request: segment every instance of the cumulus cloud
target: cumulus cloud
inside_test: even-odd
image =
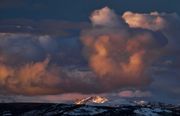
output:
[[[2,63],[0,65],[0,80],[1,80],[0,84],[1,88],[5,89],[6,90],[11,92],[9,93],[24,94],[32,95],[39,94],[43,94],[52,93],[50,94],[57,93],[58,91],[62,91],[57,88],[54,88],[59,85],[60,80],[59,76],[63,74],[58,74],[59,70],[58,72],[53,68],[48,68],[49,59],[47,59],[42,62],[33,63],[27,64],[23,66],[16,68],[8,66]],[[63,76],[65,76],[64,74]]]
[[[129,26],[132,27],[136,28],[138,27],[146,29],[156,30],[154,31],[162,29],[166,25],[166,21],[160,16],[158,12],[153,12],[149,14],[145,14],[135,13],[128,11],[124,13],[122,17]]]
[[[50,59],[46,58],[45,60],[36,62],[29,62],[23,65],[16,66],[12,66],[7,64],[3,62],[0,63],[0,85],[1,89],[0,90],[0,94],[11,94],[32,95],[40,95],[57,94],[68,93],[72,92],[89,93],[95,93],[99,92],[99,88],[95,85],[99,83],[97,82],[96,81],[96,77],[90,72],[86,72],[75,70],[70,70],[66,68],[50,63]]]
[[[159,55],[161,48],[165,45],[161,45],[159,41],[167,39],[159,33],[152,32],[145,29],[137,29],[130,27],[126,25],[123,19],[117,19],[117,15],[110,9],[106,7],[92,13],[91,21],[94,27],[83,31],[81,38],[84,44],[85,54],[89,61],[89,64],[93,71],[97,74],[102,85],[105,90],[109,91],[116,90],[123,87],[141,87],[147,85],[151,82],[151,79],[149,78],[148,69]]]
[[[125,22],[119,21],[120,20],[119,18],[115,13],[115,12],[107,7],[105,7],[100,10],[95,10],[90,17],[90,21],[91,20],[93,25],[96,26],[107,26],[111,27],[111,26],[113,27],[123,25],[121,24]]]
[[[129,26],[134,28],[138,28],[149,29],[149,30],[162,32],[167,39],[168,37],[168,49],[174,49],[172,50],[179,49],[179,45],[178,44],[176,44],[180,42],[178,38],[180,37],[179,31],[178,31],[180,28],[180,18],[178,14],[174,13],[164,13],[152,12],[148,14],[135,13],[128,11],[129,12],[125,12],[122,17]]]
[[[180,39],[179,40],[180,35],[179,31],[180,29],[180,17],[178,14],[174,13],[162,13],[154,12],[145,14],[129,12],[125,12],[123,15],[123,18],[130,27],[137,28],[141,28],[151,30],[157,32],[161,32],[168,40],[168,44],[165,46],[163,56],[160,61],[157,62],[158,66],[157,66],[153,68],[157,71],[154,78],[155,80],[150,87],[158,96],[159,91],[161,91],[161,95],[160,93],[159,96],[163,97],[166,96],[170,96],[174,98],[172,99],[176,99],[178,98],[180,94],[180,90],[179,89],[180,87],[178,83],[177,83],[180,78],[179,76],[179,72],[180,62],[179,63],[180,55],[180,45],[179,47]]]
[[[10,32],[0,33],[0,88],[0,93],[5,94],[41,95],[46,94],[58,94],[75,92],[79,93],[88,94],[114,92],[124,89],[138,88],[138,90],[147,86],[152,83],[151,73],[149,70],[153,64],[167,49],[167,37],[169,42],[170,34],[174,37],[173,32],[168,31],[170,26],[170,18],[172,21],[171,15],[166,16],[165,14],[161,15],[156,12],[149,14],[134,14],[131,12],[126,12],[122,17],[118,17],[114,11],[107,7],[97,10],[95,10],[90,17],[92,25],[85,29],[83,29],[80,37],[83,45],[83,54],[88,62],[90,69],[82,70],[77,68],[68,67],[67,63],[74,66],[74,62],[79,63],[78,65],[84,64],[81,52],[81,46],[79,40],[75,39],[59,39],[54,36],[46,34],[18,33],[14,33]],[[135,97],[142,96],[147,96],[151,93],[140,91],[125,91],[118,94],[121,96],[131,96]],[[165,35],[165,31],[169,33]],[[174,30],[179,28],[178,26]]]
[[[94,85],[96,81],[94,74],[91,73],[91,71],[84,72],[68,68],[67,63],[69,63],[71,68],[72,65],[76,65],[76,62],[83,62],[81,56],[79,45],[80,44],[76,43],[77,39],[73,38],[74,39],[59,39],[49,35],[39,35],[19,33],[0,33],[0,90],[0,94],[14,94],[33,95],[58,94],[74,92],[87,93],[97,92],[98,88]],[[90,76],[92,78],[86,78]]]
[[[74,70],[70,71],[66,68],[61,66],[61,64],[66,63],[67,59],[71,61],[70,63],[81,59],[76,51],[79,50],[71,44],[70,46],[65,44],[66,46],[65,48],[61,45],[65,43],[67,39],[59,41],[59,39],[54,38],[49,35],[38,35],[28,34],[6,33],[0,33],[0,85],[1,89],[0,90],[0,94],[17,94],[30,95],[53,94],[72,92],[76,91],[79,92],[86,92],[82,88],[86,88],[88,94],[88,90],[92,84],[86,81],[85,74],[83,77],[79,73],[79,76]],[[61,54],[67,55],[69,58],[64,59]],[[62,49],[68,49],[70,50],[66,50],[62,51]],[[77,80],[82,78],[82,81]],[[70,39],[71,43],[73,41]],[[72,48],[67,48],[66,47],[71,47]],[[70,51],[70,53],[66,53]]]
[[[162,65],[165,63],[162,63],[168,61],[172,62],[169,64],[169,66],[178,68],[180,63],[179,61],[180,55],[180,45],[179,47],[180,39],[179,40],[180,34],[179,32],[180,28],[180,16],[176,13],[163,13],[153,12],[148,14],[135,13],[131,12],[127,11],[129,12],[125,12],[122,17],[129,26],[133,28],[141,28],[150,30],[161,33],[167,38],[167,44],[164,50],[164,56],[172,58],[167,59],[161,63]]]

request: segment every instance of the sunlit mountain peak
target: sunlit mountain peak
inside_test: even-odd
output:
[[[83,104],[92,103],[99,104],[107,102],[109,100],[107,98],[99,96],[92,96],[78,100],[75,101],[75,104]]]

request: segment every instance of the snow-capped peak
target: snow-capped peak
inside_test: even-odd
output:
[[[75,104],[87,104],[92,103],[99,104],[107,102],[109,100],[107,98],[99,96],[92,96],[90,97],[89,97],[75,101]]]

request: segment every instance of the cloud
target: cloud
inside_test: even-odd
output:
[[[82,76],[75,73],[78,71],[70,70],[65,67],[61,67],[61,64],[66,66],[66,63],[74,63],[70,65],[74,65],[82,59],[78,52],[79,48],[73,45],[74,39],[56,39],[49,35],[35,35],[31,34],[9,33],[0,33],[0,81],[1,79],[0,86],[1,87],[0,92],[2,94],[15,94],[32,95],[53,94],[73,92],[81,92],[88,93],[90,90],[86,92],[90,88],[93,84],[86,82],[86,79],[87,75]],[[66,45],[66,42],[71,42],[71,45]],[[83,81],[79,81],[80,78]],[[85,90],[81,89],[85,87]],[[64,57],[69,57],[65,59]]]
[[[171,27],[172,26],[176,26],[171,24],[178,23],[179,23],[180,19],[179,15],[176,13],[163,13],[153,12],[145,14],[141,13],[136,13],[128,11],[124,13],[122,17],[125,21],[130,27],[138,28],[142,28],[151,30],[156,31],[163,30]],[[176,22],[173,22],[174,21]]]
[[[164,49],[164,56],[168,57],[170,58],[165,58],[165,61],[159,61],[159,63],[162,62],[161,65],[165,65],[162,63],[167,61],[166,60],[171,62],[172,63],[168,65],[171,66],[175,68],[178,68],[180,63],[179,61],[180,55],[180,45],[179,47],[180,39],[179,41],[180,33],[179,34],[180,26],[180,16],[176,13],[163,13],[153,12],[145,14],[129,12],[130,11],[126,12],[125,12],[122,17],[129,26],[133,28],[139,28],[146,29],[161,33],[167,38],[167,44]]]
[[[180,42],[179,38],[180,36],[179,32],[180,28],[180,17],[178,14],[174,13],[162,13],[154,12],[145,14],[129,12],[125,12],[123,15],[123,18],[130,27],[137,28],[141,28],[151,30],[156,32],[160,32],[168,39],[168,43],[165,47],[164,50],[163,55],[154,68],[154,70],[156,70],[154,74],[154,80],[155,80],[150,87],[155,94],[160,97],[165,97],[163,98],[167,100],[165,101],[172,101],[167,99],[170,97],[174,100],[178,100],[179,96],[180,96],[180,92],[179,88],[180,88],[179,84],[177,83],[180,78],[179,73],[180,64],[179,60],[180,56],[180,48],[179,44]]]
[[[12,94],[31,95],[29,96],[36,95],[41,95],[58,94],[75,92],[86,93],[96,93],[99,89],[94,85],[99,84],[94,80],[96,80],[95,76],[89,72],[78,71],[74,70],[70,70],[66,68],[50,63],[50,59],[47,57],[45,60],[36,62],[29,62],[23,65],[16,66],[12,66],[7,64],[3,62],[0,63],[0,88],[1,86],[0,93],[3,94]]]
[[[144,91],[136,90],[135,91],[129,90],[124,90],[126,91],[122,91],[117,94],[121,97],[129,98],[136,97],[150,97],[151,95],[152,94],[148,91]]]
[[[46,21],[39,23],[29,22],[24,24],[19,22],[14,26],[21,29],[25,27],[28,31],[26,32],[13,30],[9,32],[9,27],[4,33],[0,32],[0,88],[0,94],[12,94],[35,95],[42,95],[70,93],[74,92],[82,94],[96,94],[101,93],[116,92],[123,89],[131,90],[131,88],[140,90],[145,87],[149,86],[153,81],[152,77],[151,66],[161,58],[169,48],[170,41],[168,40],[172,37],[178,37],[178,33],[175,33],[179,27],[173,28],[170,23],[172,19],[176,20],[176,18],[169,18],[172,16],[163,14],[166,18],[157,13],[151,13],[151,15],[139,14],[134,16],[132,12],[127,13],[128,20],[133,19],[132,23],[136,22],[138,23],[130,25],[131,21],[127,22],[123,15],[122,17],[118,17],[114,11],[107,7],[97,10],[95,10],[90,17],[92,25],[85,26],[77,24],[62,23],[58,22],[54,23],[54,21]],[[76,38],[63,38],[59,39],[56,35],[61,29],[66,30],[72,29],[77,28],[82,31],[81,36],[81,41]],[[149,93],[145,91],[129,91],[120,93],[120,96],[126,95],[129,96],[148,96]],[[14,23],[10,24],[8,20],[6,25],[4,24],[5,28],[8,25],[12,26]],[[81,67],[85,65],[88,61],[89,66]],[[152,14],[154,18],[150,18]],[[59,24],[57,28],[55,24]],[[27,32],[30,30],[34,30],[31,32]],[[168,31],[168,35],[164,33]],[[176,93],[180,89],[176,89]],[[55,33],[52,31],[57,30]],[[81,56],[84,55],[85,59]],[[143,23],[146,26],[142,26]],[[158,85],[154,85],[155,88]],[[170,27],[172,31],[169,30]]]
[[[48,53],[50,53],[50,49],[46,49],[48,48],[44,46],[53,46],[53,40],[50,36],[46,35],[42,35],[38,36],[30,34],[25,34],[7,33],[0,33],[0,48],[1,56],[5,57],[4,58],[4,62],[11,64],[13,64],[16,62],[20,63],[19,62],[19,59],[21,59],[21,63],[27,62],[30,61],[37,61],[42,59],[45,58]],[[46,43],[42,41],[46,41],[49,37],[49,44],[45,45],[44,44]],[[14,58],[13,60],[11,56],[14,56]]]
[[[164,45],[161,45],[161,41],[165,41],[167,39],[160,33],[153,32],[145,29],[136,29],[129,26],[125,24],[124,20],[120,18],[119,21],[116,14],[112,10],[106,7],[92,13],[91,20],[94,27],[88,29],[83,31],[81,38],[84,45],[84,52],[89,62],[89,65],[92,69],[98,76],[101,83],[102,88],[107,91],[114,91],[125,87],[141,87],[149,85],[151,82],[150,74],[148,74],[148,69],[153,63],[161,54],[161,50]]]
[[[166,21],[157,13],[159,12],[153,12],[149,14],[145,14],[135,13],[128,11],[124,13],[122,17],[129,26],[131,27],[138,28],[136,27],[147,29],[154,30],[156,31],[161,29],[164,28],[165,24],[166,26]]]
[[[50,55],[53,60],[52,61],[52,62],[56,62],[57,64],[61,64],[74,63],[83,62],[83,58],[80,51],[81,49],[80,43],[79,43],[77,38],[63,38],[55,37],[51,35],[39,35],[27,33],[0,33],[0,52],[1,60],[9,64],[15,65],[19,65],[25,63],[33,61],[41,61],[46,58],[47,55]],[[21,62],[18,61],[21,60]]]
[[[16,68],[13,67],[13,68],[3,64],[0,65],[0,71],[1,69],[0,75],[1,79],[0,77],[1,82],[0,84],[1,88],[2,88],[10,92],[10,93],[23,94],[33,95],[38,94],[52,94],[61,91],[60,89],[55,88],[60,81],[60,77],[59,79],[60,74],[57,73],[55,69],[51,68],[48,69],[48,67],[49,59],[47,59],[42,62],[33,63],[29,64],[24,64],[26,65]],[[60,73],[59,70],[58,72]],[[64,74],[63,76],[65,76]]]
[[[90,17],[90,21],[91,20],[93,25],[96,26],[107,26],[111,27],[111,26],[113,27],[123,25],[120,23],[125,23],[121,21],[118,20],[120,20],[119,18],[115,13],[115,12],[107,7],[105,7],[100,10],[95,10]]]
[[[168,37],[168,45],[167,49],[173,49],[172,51],[176,51],[175,49],[179,49],[179,45],[178,44],[176,44],[180,42],[178,38],[180,37],[180,35],[178,31],[180,28],[180,18],[178,14],[174,13],[164,13],[152,12],[148,14],[135,13],[131,12],[127,11],[129,12],[125,12],[122,17],[129,26],[134,28],[138,28],[149,29],[149,30],[162,32],[167,39]]]

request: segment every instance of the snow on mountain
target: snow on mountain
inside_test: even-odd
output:
[[[75,104],[102,104],[108,101],[108,99],[104,97],[96,96],[91,96],[93,97],[89,97],[75,101]]]
[[[120,98],[116,99],[109,98],[109,99],[105,97],[97,96],[92,96],[90,97],[89,97],[75,101],[75,104],[81,104],[92,105],[103,106],[107,106],[114,107],[122,105],[128,105],[133,106],[136,104],[125,99]]]
[[[87,106],[83,106],[85,107],[81,107],[76,109],[69,112],[64,113],[64,115],[71,115],[75,116],[80,115],[84,116],[85,115],[95,115],[100,114],[107,111],[108,110],[103,109],[95,108],[97,107]]]
[[[88,115],[95,116],[93,115],[113,116],[159,116],[180,116],[180,107],[175,105],[162,104],[158,103],[150,103],[142,105],[143,104],[131,106],[132,105],[120,105],[116,107],[112,107],[95,105],[77,104],[79,105],[73,104],[63,104],[45,103],[4,103],[0,104],[0,116],[8,116],[6,115],[13,116],[78,116],[76,115],[83,116]],[[110,101],[105,102],[106,103]]]
[[[159,113],[164,114],[162,113],[166,113],[167,114],[173,112],[169,110],[165,110],[158,108],[153,109],[149,108],[140,108],[136,110],[134,110],[134,113],[138,114],[136,115],[149,116],[159,116]]]

